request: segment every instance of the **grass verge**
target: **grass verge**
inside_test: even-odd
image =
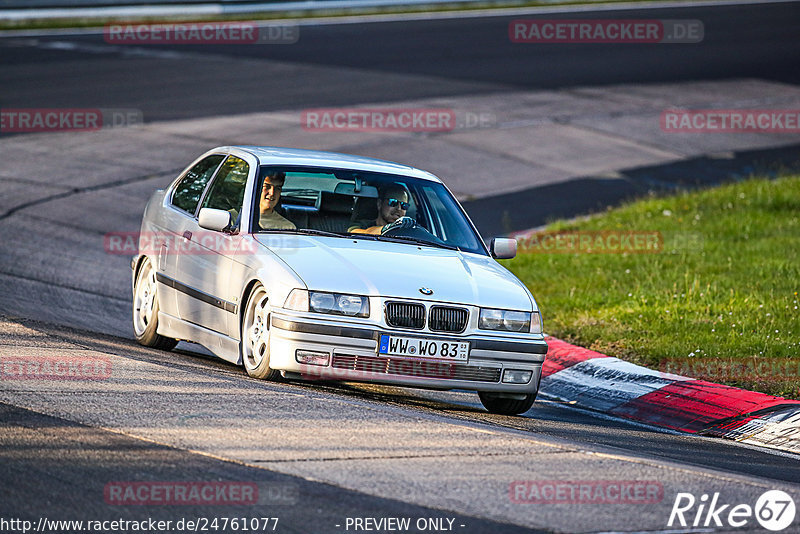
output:
[[[574,231],[599,245],[616,243],[608,238],[621,232],[657,232],[662,236],[656,253],[587,253],[568,248],[566,253],[545,252],[541,235],[522,241],[518,257],[505,263],[534,293],[542,310],[546,331],[553,336],[652,368],[791,398],[800,397],[800,176],[787,176],[774,179],[753,179],[700,191],[684,192],[672,197],[642,199],[581,221],[557,221],[545,230],[568,236]]]

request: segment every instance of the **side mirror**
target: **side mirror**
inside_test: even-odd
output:
[[[228,211],[209,208],[201,208],[198,219],[198,223],[201,228],[220,232],[226,230],[231,225],[231,215]]]
[[[510,238],[493,238],[490,245],[490,250],[493,257],[497,259],[510,259],[515,257],[517,253],[517,240]]]

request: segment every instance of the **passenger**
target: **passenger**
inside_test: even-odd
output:
[[[269,171],[265,175],[261,192],[260,201],[260,212],[259,223],[260,229],[279,229],[292,230],[296,229],[296,225],[276,212],[274,210],[280,200],[280,196],[282,188],[285,182],[285,173],[277,171]]]
[[[377,204],[378,215],[376,219],[365,219],[357,221],[348,228],[348,232],[379,235],[396,228],[412,228],[416,223],[413,218],[405,216],[409,203],[409,196],[405,187],[398,183],[393,183],[381,189]]]

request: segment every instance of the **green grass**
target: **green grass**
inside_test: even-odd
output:
[[[646,366],[791,398],[800,396],[800,175],[773,179],[753,179],[705,190],[633,202],[582,221],[559,221],[548,226],[547,231],[659,231],[663,236],[664,250],[658,253],[598,254],[562,254],[521,252],[515,259],[504,262],[533,292],[542,311],[547,334]]]

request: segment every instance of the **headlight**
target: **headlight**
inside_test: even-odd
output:
[[[322,313],[329,313],[333,312],[336,305],[336,299],[333,294],[327,293],[312,292],[310,296],[310,310]]]
[[[356,317],[369,317],[369,297],[355,295],[310,291],[302,289],[292,289],[284,304],[284,308],[304,312],[311,311],[319,313],[334,314]]]
[[[531,313],[511,310],[487,309],[482,308],[480,312],[478,328],[490,330],[496,330],[514,332],[526,332],[530,331],[531,323]]]
[[[353,295],[310,291],[309,294],[309,307],[310,311],[321,313],[363,317],[369,317],[369,302],[368,297]]]
[[[481,309],[479,320],[479,328],[493,330],[503,330],[503,311],[496,309]]]
[[[350,295],[338,295],[335,300],[339,310],[344,314],[350,316],[355,316],[361,314],[362,310],[366,309],[364,316],[368,316],[368,299],[365,297]]]

